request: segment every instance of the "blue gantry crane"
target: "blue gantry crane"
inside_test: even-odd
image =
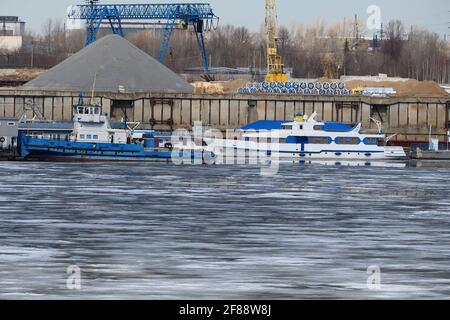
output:
[[[168,51],[170,38],[174,29],[181,29],[188,30],[188,26],[192,24],[201,53],[202,62],[206,73],[209,67],[204,38],[204,32],[212,29],[217,26],[219,19],[214,13],[210,4],[204,3],[184,3],[162,4],[97,4],[98,0],[88,0],[87,4],[72,6],[68,14],[68,19],[85,20],[87,24],[86,46],[96,40],[97,34],[102,23],[107,21],[110,26],[113,33],[123,36],[123,24],[129,21],[146,21],[146,25],[164,29],[160,51],[159,62],[164,63]]]

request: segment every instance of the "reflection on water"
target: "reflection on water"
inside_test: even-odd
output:
[[[450,294],[450,171],[445,168],[429,168],[364,166],[360,167],[294,164],[283,164],[276,176],[261,176],[259,168],[246,166],[178,166],[163,164],[83,164],[1,163],[2,177],[0,181],[0,298],[42,299],[47,298],[101,298],[174,299],[227,298],[253,299],[348,298],[447,298]],[[81,267],[81,290],[74,291],[66,289],[67,269],[71,264]],[[381,270],[381,291],[372,291],[366,287],[368,266],[379,266]]]

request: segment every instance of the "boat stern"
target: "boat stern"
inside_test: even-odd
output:
[[[402,160],[407,158],[407,156],[403,147],[399,146],[387,146],[389,147],[385,147],[385,157],[388,159],[395,159]]]

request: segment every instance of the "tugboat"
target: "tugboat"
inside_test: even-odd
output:
[[[41,136],[34,134],[30,135],[25,131],[19,132],[18,143],[18,148],[21,159],[26,160],[59,161],[70,161],[74,162],[83,161],[169,161],[175,158],[185,160],[201,159],[202,162],[210,162],[215,158],[215,154],[204,147],[195,146],[193,142],[186,141],[181,138],[167,137],[160,135],[153,131],[137,130],[125,124],[125,129],[112,129],[108,116],[101,113],[101,107],[97,105],[88,105],[80,104],[74,107],[73,128],[72,132],[63,139],[57,139],[53,137]]]
[[[234,139],[218,139],[210,138],[205,140],[218,156],[223,155],[229,156],[234,155],[248,157],[260,156],[299,161],[310,160],[361,160],[365,161],[376,160],[392,160],[407,159],[403,147],[391,147],[386,145],[387,140],[386,135],[381,133],[381,127],[378,134],[361,134],[361,123],[354,127],[338,122],[316,122],[317,112],[308,117],[298,113],[293,122],[278,121],[258,121],[241,128]]]

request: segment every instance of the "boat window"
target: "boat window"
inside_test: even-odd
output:
[[[314,128],[314,130],[319,131],[323,131],[324,126],[322,125],[315,125]]]
[[[293,128],[293,126],[291,125],[284,125],[282,128],[286,130],[292,130]]]
[[[330,142],[330,138],[328,137],[310,137],[310,143],[313,144],[329,144]]]
[[[279,143],[284,144],[286,143],[286,138],[281,138],[280,140],[279,138]]]
[[[379,138],[378,141],[378,146],[384,146],[385,144],[385,142],[383,138]]]
[[[11,126],[15,126],[15,123],[13,122],[8,122],[8,124],[6,125]]]
[[[80,139],[85,139],[85,135],[83,134],[81,134],[80,137]]]
[[[87,134],[86,139],[92,139],[92,135],[88,135]]]
[[[337,142],[335,143],[339,144],[356,145],[360,143],[360,139],[355,137],[340,137],[336,139]]]
[[[93,135],[93,139],[96,140],[98,140],[99,136],[98,138],[98,135]]]
[[[365,144],[368,145],[377,145],[378,143],[378,139],[376,138],[366,138],[364,141]]]
[[[101,114],[100,113],[100,108],[96,107],[98,108],[95,108],[94,112],[95,110],[95,115]]]

